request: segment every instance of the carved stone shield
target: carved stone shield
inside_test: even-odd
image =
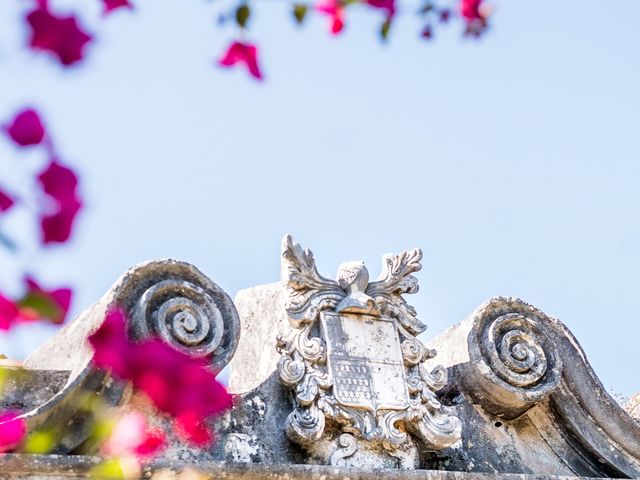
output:
[[[334,382],[334,396],[338,402],[346,406],[366,409],[374,413],[380,409],[403,410],[409,407],[409,397],[400,341],[395,321],[390,318],[353,314],[340,314],[324,311],[320,316],[323,336],[327,345],[328,367]]]
[[[402,294],[417,292],[417,280],[412,274],[420,269],[421,251],[417,249],[384,258],[383,273],[377,281],[369,282],[369,273],[362,262],[345,262],[339,268],[335,281],[321,276],[317,271],[312,253],[293,243],[288,235],[283,242],[283,277],[288,287],[289,297],[286,307],[293,330],[291,338],[279,338],[277,346],[282,355],[279,364],[280,381],[293,391],[294,409],[288,417],[285,429],[290,440],[309,447],[324,437],[326,421],[333,422],[330,435],[340,431],[347,433],[341,437],[349,450],[348,437],[396,451],[409,441],[409,433],[422,440],[428,448],[441,449],[453,444],[460,439],[460,424],[456,417],[449,414],[434,394],[447,383],[443,368],[428,372],[422,362],[434,355],[415,337],[427,327],[417,319],[415,309],[406,303]]]

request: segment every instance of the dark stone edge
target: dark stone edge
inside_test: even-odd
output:
[[[177,472],[187,469],[194,469],[212,479],[245,480],[414,480],[434,479],[453,480],[457,479],[474,480],[485,480],[493,478],[508,480],[557,480],[587,477],[498,473],[472,473],[455,471],[423,470],[404,471],[400,470],[389,470],[353,469],[319,465],[285,464],[232,463],[222,462],[196,462],[187,464],[177,463],[154,462],[144,467],[143,477],[150,477],[153,473],[163,470]],[[33,475],[55,477],[87,477],[96,466],[104,459],[98,456],[66,455],[0,454],[0,476],[29,476]],[[96,478],[94,473],[91,478]]]

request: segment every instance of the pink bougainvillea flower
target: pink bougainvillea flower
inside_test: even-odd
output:
[[[94,350],[93,362],[97,367],[111,371],[114,376],[129,381],[148,396],[158,409],[170,415],[175,419],[178,431],[192,443],[199,444],[212,437],[206,426],[206,421],[231,407],[232,403],[231,397],[216,379],[214,373],[207,369],[204,360],[193,358],[156,339],[147,340],[139,343],[130,342],[126,336],[125,315],[119,310],[112,310],[106,316],[102,326],[88,339]],[[204,429],[200,432],[197,427]]]
[[[30,277],[26,278],[27,291],[24,297],[17,302],[21,317],[26,320],[46,319],[55,324],[60,324],[64,323],[70,307],[72,296],[72,290],[68,288],[61,288],[49,291],[43,289]]]
[[[392,17],[396,11],[396,7],[395,0],[366,0],[366,4],[372,7],[380,9],[386,12],[388,18]]]
[[[461,16],[466,20],[470,21],[483,18],[480,12],[480,7],[483,1],[484,0],[460,0],[459,8]]]
[[[344,28],[344,3],[340,0],[319,0],[315,5],[315,9],[321,13],[325,14],[330,17],[330,29],[332,34],[335,35],[339,34]]]
[[[491,7],[483,0],[460,0],[459,7],[460,14],[465,21],[467,26],[465,34],[478,37],[485,31],[488,25],[488,19],[491,13]]]
[[[33,109],[27,108],[17,114],[11,122],[5,129],[10,138],[17,144],[22,147],[40,144],[45,136],[45,130],[42,122],[37,112]]]
[[[125,456],[150,457],[160,452],[166,445],[166,439],[164,435],[160,430],[150,428],[145,418],[141,413],[135,412],[125,414],[121,419],[119,419],[110,436],[101,448],[101,452],[105,455],[110,456]]]
[[[70,169],[53,160],[38,177],[44,192],[54,200],[55,210],[44,208],[40,218],[44,244],[55,243],[64,243],[69,239],[76,216],[82,205],[77,195],[77,175]]]
[[[194,411],[188,411],[178,416],[175,420],[175,425],[178,435],[196,446],[205,447],[213,442],[213,436],[203,419],[199,417]]]
[[[233,41],[218,62],[222,67],[230,67],[235,65],[238,63],[244,64],[251,75],[258,80],[262,80],[262,74],[259,67],[257,59],[257,47],[252,44]]]
[[[5,192],[1,190],[0,191],[0,213],[3,213],[7,211],[12,208],[15,202],[14,199]]]
[[[0,454],[15,449],[20,443],[26,435],[26,423],[24,419],[18,416],[21,414],[15,412],[4,412],[0,414]]]
[[[129,0],[103,0],[104,8],[103,12],[105,15],[110,13],[115,10],[122,8],[132,9],[133,7]]]
[[[81,60],[84,56],[84,51],[87,44],[92,41],[92,37],[79,26],[75,16],[57,16],[51,13],[47,7],[46,2],[39,2],[38,7],[27,15],[26,20],[31,29],[31,35],[29,44],[32,49],[47,51],[55,55],[64,66],[69,66]]]
[[[6,331],[10,329],[19,317],[19,310],[16,304],[12,301],[6,297],[0,294],[0,330]]]
[[[143,442],[138,445],[135,450],[135,454],[139,457],[146,457],[155,456],[165,448],[167,443],[165,435],[159,430],[150,430],[146,432],[146,436]]]
[[[32,278],[27,278],[26,283],[27,289],[25,294],[20,300],[14,301],[0,294],[0,330],[9,330],[14,324],[34,321],[44,319],[56,324],[62,324],[66,318],[70,306],[72,295],[72,291],[67,288],[62,288],[49,291],[43,290]]]

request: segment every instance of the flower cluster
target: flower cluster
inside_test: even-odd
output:
[[[44,168],[36,177],[37,194],[36,199],[36,214],[40,223],[41,243],[45,245],[65,242],[69,240],[76,217],[82,205],[77,192],[78,179],[73,170],[61,164],[54,152],[53,144],[47,133],[42,120],[35,110],[28,108],[20,112],[7,124],[3,127],[8,138],[20,148],[28,148],[41,145],[47,155],[48,159]],[[27,276],[25,280],[25,292],[22,297],[13,300],[0,293],[0,330],[8,330],[17,323],[46,319],[55,324],[63,323],[69,309],[72,293],[69,288],[60,288],[49,291],[40,287],[34,279]],[[0,215],[5,215],[14,208],[24,202],[14,194],[0,188]]]
[[[64,243],[70,238],[74,221],[82,205],[77,192],[78,179],[74,171],[60,162],[55,153],[52,142],[47,134],[43,123],[35,110],[28,108],[17,114],[9,124],[4,127],[9,138],[21,148],[42,145],[48,155],[48,163],[37,177],[41,190],[44,194],[39,199],[38,213],[41,227],[43,244]],[[0,213],[7,213],[16,203],[17,199],[8,192],[0,189]]]
[[[380,29],[380,35],[383,40],[387,39],[393,21],[400,10],[395,0],[318,0],[312,5],[297,3],[293,4],[293,17],[301,25],[310,11],[328,17],[329,21],[329,30],[332,35],[338,35],[344,31],[346,24],[346,9],[358,4],[367,6],[382,13],[383,19]],[[242,41],[233,41],[227,48],[218,62],[222,67],[231,67],[235,65],[240,65],[245,67],[250,75],[256,79],[261,80],[263,76],[258,65],[258,50],[255,44]],[[464,35],[478,37],[488,28],[488,21],[491,10],[485,0],[459,0],[457,11],[465,26]],[[447,23],[456,12],[448,8],[439,7],[430,0],[426,0],[418,12],[423,18],[424,24],[420,35],[426,39],[433,38],[433,17],[440,23]],[[235,20],[244,35],[251,13],[250,5],[245,0],[235,9]]]
[[[64,66],[69,66],[77,63],[84,58],[86,47],[94,40],[94,35],[86,31],[81,25],[76,15],[62,15],[52,11],[47,0],[35,0],[35,7],[27,13],[25,20],[30,30],[29,47],[35,50],[48,52]],[[346,9],[356,5],[367,6],[384,14],[380,29],[381,39],[387,39],[393,22],[400,9],[395,0],[316,0],[311,5],[293,0],[292,7],[293,18],[301,25],[311,11],[328,18],[330,34],[339,35],[346,27]],[[421,32],[422,38],[429,39],[433,38],[434,22],[447,23],[452,17],[458,15],[465,25],[464,35],[478,37],[487,30],[491,7],[483,0],[457,0],[458,4],[457,9],[439,6],[432,0],[424,0],[422,6],[415,9],[422,18],[423,26]],[[245,40],[233,40],[218,60],[218,65],[225,68],[241,65],[255,79],[262,80],[263,76],[259,63],[257,45]],[[232,15],[221,14],[222,23],[233,15],[244,39],[251,13],[249,0],[240,0]],[[123,9],[134,10],[129,0],[102,0],[103,12],[105,16],[116,10]]]
[[[145,393],[159,410],[168,414],[173,418],[176,432],[183,438],[196,445],[207,445],[214,439],[207,422],[232,406],[232,399],[225,389],[216,379],[215,374],[208,369],[204,360],[192,358],[157,339],[146,340],[137,344],[127,338],[125,316],[122,311],[115,309],[108,313],[102,325],[89,339],[94,351],[93,363],[98,367],[110,371],[116,378],[129,381],[139,390]]]
[[[27,277],[26,282],[26,292],[22,298],[15,302],[0,294],[0,330],[8,330],[17,323],[30,322],[42,319],[46,319],[55,324],[61,324],[65,321],[70,305],[72,295],[72,291],[67,288],[61,288],[49,291],[43,289],[32,279]]]

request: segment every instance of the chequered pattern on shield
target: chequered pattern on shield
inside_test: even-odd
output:
[[[371,373],[366,361],[358,361],[351,357],[341,358],[334,356],[332,360],[334,379],[334,386],[336,390],[336,396],[344,401],[351,403],[365,405],[369,404],[373,408],[373,401],[374,395],[371,382]]]

